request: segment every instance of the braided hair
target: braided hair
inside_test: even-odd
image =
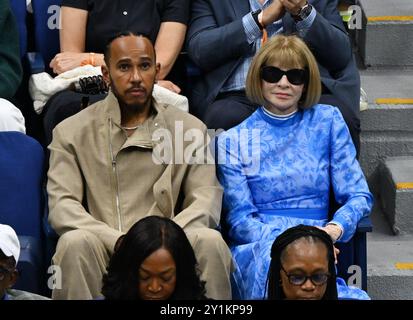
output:
[[[277,237],[272,246],[271,253],[271,261],[267,280],[268,300],[282,300],[286,298],[282,287],[280,283],[281,258],[287,247],[294,242],[300,239],[307,239],[313,242],[323,243],[327,250],[328,266],[329,272],[331,275],[327,282],[327,288],[322,300],[338,300],[337,294],[336,277],[334,251],[333,243],[331,238],[325,231],[313,226],[299,225],[288,229]]]

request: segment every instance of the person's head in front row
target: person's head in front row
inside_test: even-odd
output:
[[[18,278],[18,272],[16,268],[20,253],[20,244],[17,236],[14,230],[8,225],[0,224],[0,300],[4,299],[6,295],[8,290],[11,289],[16,282]]]
[[[123,239],[119,247],[114,253],[110,260],[106,275],[104,275],[102,292],[105,298],[111,300],[116,299],[133,300],[137,299],[148,300],[174,300],[203,299],[205,292],[205,283],[200,280],[197,266],[197,261],[191,245],[184,231],[172,220],[164,217],[150,216],[140,220],[132,226]]]
[[[271,253],[271,261],[268,276],[268,300],[298,299],[337,300],[338,294],[337,295],[334,250],[331,238],[325,231],[313,226],[299,225],[288,229],[276,238],[272,246]]]
[[[19,278],[19,273],[17,267],[19,260],[21,249],[19,240],[17,234],[11,226],[3,224],[0,224],[0,301],[5,300],[50,300],[49,298],[33,293],[25,291],[13,289],[12,288],[16,283]]]
[[[319,70],[315,58],[303,40],[296,36],[290,36],[278,35],[267,42],[261,49],[254,58],[249,70],[246,82],[246,92],[249,99],[253,102],[259,105],[263,105],[268,111],[278,115],[284,115],[291,114],[299,108],[309,108],[318,103],[321,93],[321,86]]]

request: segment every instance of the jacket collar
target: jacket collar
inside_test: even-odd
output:
[[[110,129],[110,139],[118,146],[117,150],[121,150],[125,148],[133,146],[142,148],[153,149],[153,148],[157,142],[152,139],[154,131],[158,129],[166,129],[167,127],[164,111],[165,111],[165,106],[158,103],[154,98],[152,105],[155,110],[155,114],[153,114],[143,123],[141,127],[134,132],[131,136],[127,137],[125,131],[121,127],[121,113],[118,100],[111,90],[105,100],[104,106],[105,110],[105,122],[109,123]]]
[[[106,98],[104,99],[106,100],[105,107],[105,112],[109,119],[110,118],[111,118],[113,122],[120,126],[121,120],[121,115],[120,108],[118,100],[111,90],[110,90]],[[155,109],[156,116],[155,117],[161,114],[162,114],[165,109],[165,107],[163,104],[159,104],[153,97],[153,101],[152,105]]]

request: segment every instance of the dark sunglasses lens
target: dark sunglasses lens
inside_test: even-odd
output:
[[[288,80],[291,84],[298,85],[304,84],[306,81],[306,71],[301,69],[292,69],[285,72],[276,67],[270,66],[267,66],[263,67],[261,72],[261,76],[263,80],[269,83],[274,83],[278,82],[282,78],[284,74],[286,75]]]
[[[304,84],[305,82],[306,77],[306,73],[304,70],[296,69],[292,69],[286,72],[286,73],[288,80],[291,84],[298,85]]]
[[[267,66],[266,66],[262,68],[262,71],[261,76],[263,80],[269,83],[275,83],[279,81],[282,77],[284,73],[279,69],[275,67]]]

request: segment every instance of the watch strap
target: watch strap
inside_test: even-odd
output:
[[[258,18],[259,14],[263,11],[260,9],[258,10],[257,10],[253,12],[252,11],[252,16],[255,22],[260,29],[261,30],[263,30],[263,27]]]
[[[312,6],[307,1],[306,3],[300,10],[297,15],[292,15],[292,19],[293,18],[295,22],[298,22],[303,20],[307,18],[310,14],[312,10]]]

